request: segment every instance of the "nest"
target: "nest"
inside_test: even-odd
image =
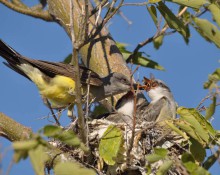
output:
[[[154,148],[163,148],[168,150],[168,155],[169,159],[175,162],[171,167],[167,173],[168,174],[184,174],[185,168],[181,165],[180,160],[182,154],[188,150],[188,142],[174,132],[163,124],[161,124],[165,122],[155,123],[157,122],[144,122],[135,125],[135,130],[132,130],[132,126],[124,123],[116,123],[108,121],[109,120],[100,119],[98,120],[94,120],[88,123],[89,129],[89,145],[91,150],[93,163],[92,165],[94,169],[96,169],[98,174],[109,174],[113,175],[122,174],[144,174],[148,173],[152,174],[156,174],[159,168],[164,162],[166,160],[160,160],[154,163],[149,163],[146,158],[147,155],[154,154]],[[106,130],[110,125],[115,127],[121,130],[123,134],[123,141],[119,152],[117,157],[115,157],[115,165],[110,165],[104,161],[100,155],[99,148],[100,141],[101,141]],[[150,173],[148,168],[145,167],[150,167]]]

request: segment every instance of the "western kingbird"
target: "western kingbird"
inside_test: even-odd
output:
[[[140,108],[139,112],[141,113],[137,115],[139,115],[142,116],[144,120],[149,121],[160,121],[171,118],[176,118],[176,111],[177,105],[174,99],[170,89],[162,80],[156,79],[153,77],[152,77],[149,79],[145,77],[144,78],[144,88],[151,99],[151,100],[150,104],[146,107]]]
[[[161,121],[165,119],[171,118],[175,118],[176,116],[176,107],[177,107],[176,103],[173,98],[173,96],[168,86],[162,81],[153,77],[149,79],[145,77],[144,78],[144,85],[140,86],[139,89],[142,90],[146,90],[147,94],[151,98],[151,102],[149,103],[146,99],[142,98],[140,92],[138,95],[137,93],[136,108],[136,124],[140,124],[144,121],[150,122],[157,121]],[[134,94],[132,91],[128,91],[126,94],[119,99],[115,107],[116,111],[111,113],[105,114],[97,118],[105,118],[110,121],[112,121],[116,123],[125,123],[131,126],[133,122],[134,110]]]
[[[63,108],[68,106],[74,103],[75,97],[75,83],[76,75],[74,66],[68,64],[38,60],[28,58],[21,55],[1,40],[0,41],[0,55],[8,62],[4,64],[8,66],[8,67],[32,81],[37,87],[42,98],[48,99],[51,104],[51,108]],[[85,67],[80,66],[80,78],[82,86],[82,92],[84,95],[87,89],[87,85],[90,84],[90,94],[93,99],[94,97],[97,102],[109,96],[118,94],[130,90],[131,84],[129,78],[124,75],[120,73],[112,73],[107,76],[102,78],[96,73]]]

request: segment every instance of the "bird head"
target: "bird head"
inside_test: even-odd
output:
[[[165,97],[170,98],[168,97],[172,96],[171,92],[168,86],[162,81],[158,79],[156,79],[151,75],[150,79],[149,79],[145,77],[144,78],[143,83],[145,84],[141,87],[148,93],[149,97],[153,100],[151,101],[157,100],[163,97]]]

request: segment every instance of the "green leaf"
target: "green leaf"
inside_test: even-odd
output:
[[[210,4],[207,8],[208,8],[208,10],[212,13],[213,19],[218,25],[220,28],[220,10],[218,6],[214,4]]]
[[[133,59],[128,61],[129,56],[133,53],[129,51],[124,47],[127,46],[126,44],[117,42],[116,44],[123,56],[127,63],[128,62],[132,62],[134,64],[140,65],[146,67],[148,67],[154,69],[160,70],[164,70],[164,68],[158,64],[159,63],[153,61],[146,57],[142,56],[143,53],[142,52],[138,52],[134,57],[133,55]]]
[[[185,39],[189,37],[189,34],[185,26],[181,20],[175,16],[172,12],[163,2],[159,2],[159,6],[157,6],[157,7],[162,15],[166,21],[169,27],[178,31]]]
[[[70,64],[72,59],[72,54],[69,54],[64,60],[63,62],[66,64]]]
[[[53,137],[58,135],[62,132],[62,128],[61,128],[58,126],[50,125],[48,125],[44,127],[43,130],[44,135],[48,137]]]
[[[163,148],[154,148],[154,153],[161,156],[161,157],[165,158],[167,156],[168,152],[168,150]]]
[[[44,175],[44,172],[45,162],[49,160],[49,156],[46,154],[47,150],[46,148],[41,145],[38,145],[37,147],[28,151],[29,156],[33,167],[36,174],[39,175]]]
[[[197,168],[197,164],[196,166],[195,161],[192,155],[188,153],[184,153],[181,158],[183,164],[189,172],[195,171],[194,170]]]
[[[199,166],[190,174],[193,175],[212,175],[202,167],[199,167]]]
[[[147,7],[147,9],[156,27],[158,25],[157,14],[157,13],[156,9],[154,5],[149,6],[151,7]]]
[[[159,49],[163,42],[164,35],[160,35],[160,36],[156,38],[153,40],[154,46],[155,49]]]
[[[104,159],[105,162],[109,165],[114,165],[116,162],[117,157],[119,156],[120,150],[123,144],[123,133],[120,129],[113,125],[110,125],[105,132],[102,137],[99,146],[99,151],[100,157]]]
[[[152,154],[150,154],[146,156],[146,160],[151,164],[165,158],[167,155],[168,151],[166,149],[160,148],[154,148],[154,153]]]
[[[204,161],[203,167],[208,170],[212,165],[215,165],[213,164],[217,161],[218,157],[218,155],[217,157],[214,153],[213,155],[209,156],[205,162]]]
[[[177,122],[176,120],[176,125],[180,127],[180,129],[187,133],[188,135],[198,141],[202,144],[205,145],[204,141],[197,135],[194,128],[192,128],[192,126],[187,122],[183,120],[178,120]]]
[[[185,134],[187,133],[183,132],[178,128],[170,121],[165,121],[166,124],[174,131],[178,134],[182,136],[185,140],[188,140],[190,138]]]
[[[150,68],[160,70],[164,70],[164,68],[157,63],[153,61],[146,57],[142,56],[143,54],[139,52],[138,53],[136,56],[134,56],[133,60],[132,58],[132,63],[138,65],[139,65]]]
[[[65,162],[63,163],[59,163],[55,165],[54,170],[55,175],[95,175],[97,174],[94,170],[86,168],[84,168],[80,165],[76,163],[70,162]]]
[[[204,83],[204,89],[211,89],[215,87],[217,86],[215,86],[218,81],[220,81],[220,68],[216,69],[212,74],[209,74],[209,76],[208,81]]]
[[[161,1],[163,0],[150,0],[147,2],[152,3],[156,3]]]
[[[26,141],[19,141],[13,142],[12,147],[13,145],[14,150],[22,150],[27,151],[34,148],[35,147],[40,143],[36,140],[28,140]]]
[[[190,151],[197,162],[201,163],[205,159],[206,153],[205,149],[203,147],[199,142],[192,138],[191,137],[190,142],[191,140]]]
[[[220,47],[220,32],[217,27],[207,20],[205,19],[193,18],[194,21],[196,25],[196,29],[200,34],[202,36],[207,40],[213,42],[219,49]]]
[[[169,160],[164,161],[163,163],[159,168],[156,174],[157,175],[163,175],[167,174],[168,170],[170,169],[173,164],[173,161]]]
[[[196,120],[195,116],[198,115],[198,111],[197,111],[194,109],[190,109],[182,107],[180,107],[177,109],[177,113],[181,116],[181,118],[184,120],[191,124],[191,125],[194,129],[197,135],[205,141],[207,145],[209,142],[209,135],[207,131],[203,128],[202,123],[199,123],[197,119]]]
[[[206,4],[207,4],[207,0],[166,0],[168,1],[179,4],[180,5],[186,6],[196,9],[198,9],[202,6]]]
[[[216,102],[216,97],[214,96],[212,101],[213,101],[210,105],[206,110],[206,114],[205,118],[208,120],[213,116],[215,112]]]
[[[16,164],[17,163],[22,159],[26,159],[28,156],[28,151],[26,150],[16,150],[14,151],[13,160]]]
[[[50,137],[57,139],[70,146],[78,147],[85,151],[89,150],[85,146],[80,140],[74,132],[70,130],[61,130],[63,129],[58,126],[48,125],[44,127],[43,130],[44,135]]]
[[[188,153],[184,153],[182,156],[181,161],[182,159],[183,164],[187,170],[188,172],[189,170],[190,175],[208,175],[209,173],[203,168],[196,164],[194,159],[192,155]]]

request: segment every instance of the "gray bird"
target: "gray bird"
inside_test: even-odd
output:
[[[58,62],[52,62],[41,60],[37,60],[28,58],[21,55],[1,40],[0,41],[0,56],[4,58],[7,62],[3,63],[13,70],[22,75],[33,82],[38,88],[39,92],[43,99],[48,99],[51,104],[52,108],[61,108],[69,106],[73,107],[72,106],[75,102],[76,71],[74,66]],[[98,101],[110,96],[118,94],[124,92],[129,91],[131,87],[130,78],[120,73],[111,73],[107,76],[102,78],[96,73],[86,67],[80,66],[80,79],[82,84],[81,89],[83,94],[86,94],[88,83],[90,86],[90,93],[91,97]]]
[[[150,122],[155,121],[159,121],[170,118],[175,118],[176,116],[176,103],[173,98],[173,96],[169,88],[163,81],[156,79],[152,76],[151,79],[146,79],[148,78],[144,77],[144,85],[140,86],[140,90],[146,90],[147,93],[151,100],[150,104],[145,98],[143,98],[141,93],[138,93],[137,97],[136,106],[136,119],[137,123],[141,124],[141,122],[145,121]],[[130,125],[131,124],[133,120],[134,110],[134,95],[132,91],[130,91],[120,98],[115,107],[116,111],[116,112],[112,113],[109,115],[107,115],[106,119],[117,123],[126,123]]]
[[[138,109],[139,114],[138,115],[143,117],[144,120],[149,121],[160,121],[166,119],[172,118],[176,118],[176,109],[177,105],[169,88],[164,82],[158,79],[156,79],[153,77],[152,77],[149,79],[145,77],[144,78],[144,84],[143,89],[146,90],[147,93],[151,100],[150,104],[146,107],[144,106],[139,108],[139,111]]]

